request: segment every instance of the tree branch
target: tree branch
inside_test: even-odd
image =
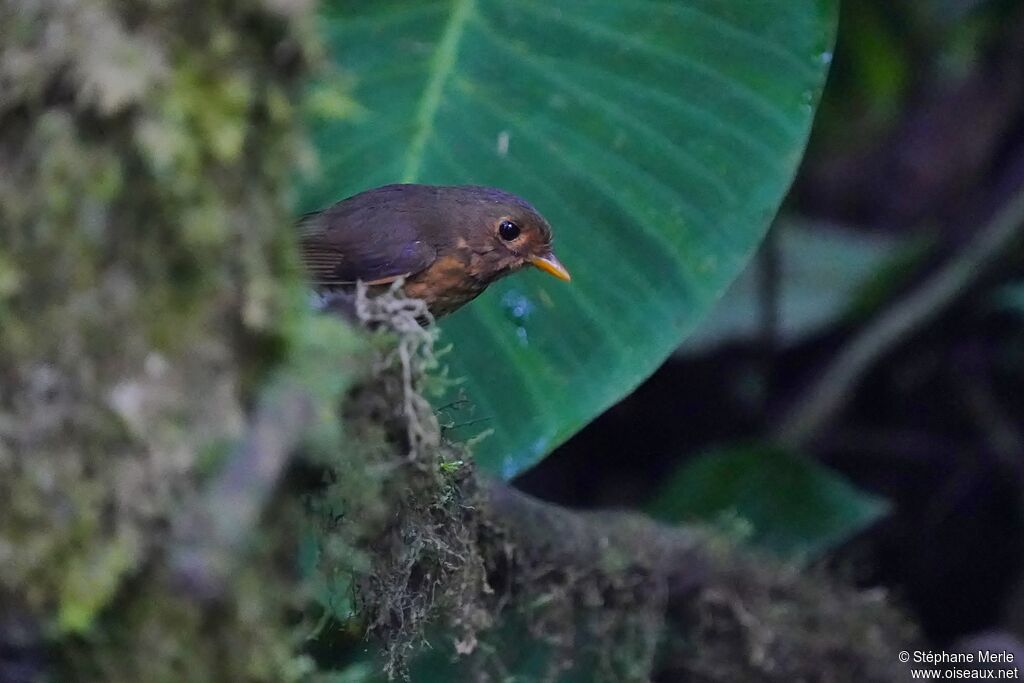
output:
[[[1020,235],[1024,226],[1024,192],[1018,191],[1002,209],[975,237],[963,250],[906,297],[897,302],[864,328],[843,348],[783,421],[776,439],[789,449],[800,449],[834,418],[852,396],[863,376],[875,363],[951,305],[962,291],[974,282],[996,262]]]

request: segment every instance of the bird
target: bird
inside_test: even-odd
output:
[[[434,318],[448,315],[476,298],[492,283],[529,265],[567,282],[571,275],[554,254],[552,230],[547,220],[526,200],[500,189],[476,185],[439,186],[422,184],[393,184],[361,192],[320,211],[310,212],[299,219],[300,256],[314,288],[319,292],[350,291],[358,281],[379,289],[403,278],[405,295],[423,300]]]

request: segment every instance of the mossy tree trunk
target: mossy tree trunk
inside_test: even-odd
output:
[[[243,433],[254,391],[283,355],[287,284],[295,278],[285,194],[299,148],[293,133],[296,93],[307,62],[309,3],[267,0],[168,3],[157,0],[3,0],[0,5],[0,510],[0,637],[11,654],[0,665],[0,680],[13,681],[47,673],[55,680],[154,681],[209,680],[283,681],[301,674],[285,615],[302,602],[269,534],[214,604],[189,597],[164,569],[184,514],[196,504],[205,469]]]

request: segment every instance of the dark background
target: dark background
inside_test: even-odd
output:
[[[1017,1],[932,0],[917,2],[846,0],[833,65],[806,159],[776,226],[751,268],[753,330],[709,333],[701,344],[685,346],[642,386],[515,483],[542,498],[576,507],[644,507],[665,479],[701,451],[738,440],[770,441],[784,419],[844,347],[938,272],[961,259],[994,216],[1024,190],[1024,3]],[[972,284],[929,315],[927,322],[901,335],[860,377],[841,410],[805,443],[801,453],[831,467],[856,485],[891,501],[892,513],[832,551],[827,561],[864,586],[887,586],[918,617],[927,635],[939,645],[982,630],[1024,628],[1024,610],[1018,592],[1022,548],[1021,467],[1024,441],[1024,279],[1019,241],[972,270]],[[789,282],[779,235],[795,223],[833,243],[831,259],[853,259],[849,244],[881,244],[872,275],[832,305],[822,323],[794,330],[780,323],[785,297],[802,288],[820,299],[831,296],[827,282]],[[740,294],[723,299],[724,308],[741,305]]]

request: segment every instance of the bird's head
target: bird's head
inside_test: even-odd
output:
[[[467,192],[468,202],[474,208],[468,213],[474,218],[466,225],[469,235],[464,239],[477,257],[479,275],[486,279],[494,279],[531,265],[561,280],[570,281],[570,273],[555,256],[552,245],[553,240],[551,227],[545,218],[530,204],[515,195],[491,188],[469,186],[461,189]]]

